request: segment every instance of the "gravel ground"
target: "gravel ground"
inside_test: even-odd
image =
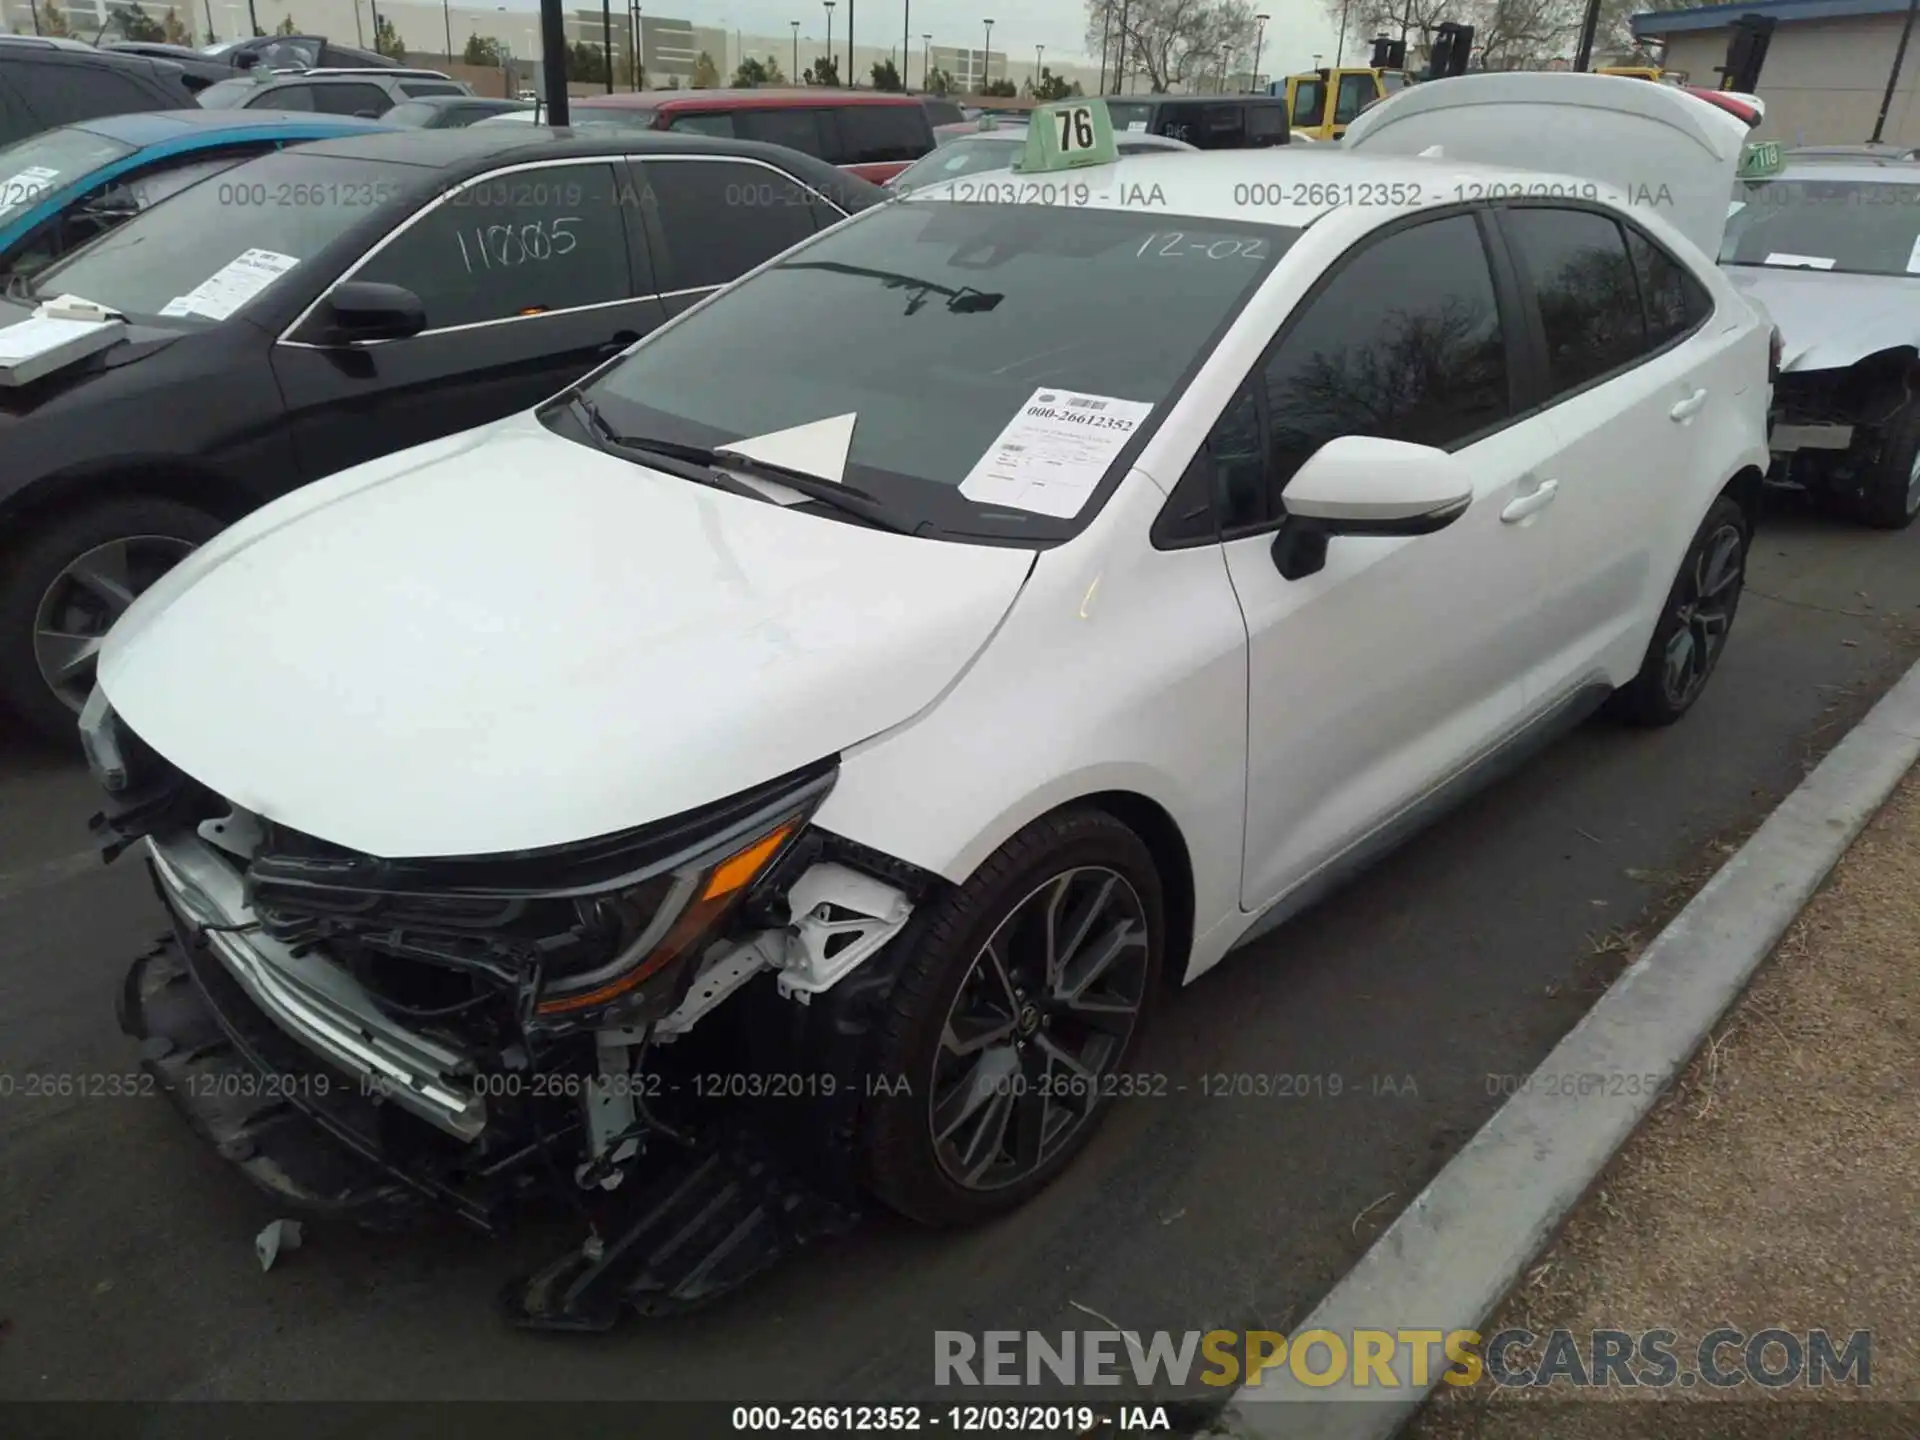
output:
[[[1920,774],[1918,769],[1845,856],[1830,881],[1780,944],[1747,993],[1576,1212],[1559,1239],[1483,1332],[1573,1330],[1583,1355],[1592,1329],[1675,1331],[1681,1383],[1661,1387],[1587,1389],[1478,1386],[1438,1394],[1407,1432],[1407,1440],[1596,1440],[1600,1437],[1895,1436],[1920,1436],[1920,1035]],[[1745,1332],[1829,1330],[1840,1347],[1853,1330],[1871,1331],[1871,1385],[1712,1388],[1685,1382],[1699,1339],[1722,1325]]]

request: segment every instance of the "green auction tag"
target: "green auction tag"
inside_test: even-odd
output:
[[[1110,114],[1104,100],[1081,98],[1038,106],[1031,113],[1026,148],[1012,168],[1020,174],[1060,171],[1115,162],[1118,156]]]
[[[1780,143],[1775,141],[1749,143],[1745,148],[1738,171],[1739,178],[1747,180],[1765,178],[1777,174],[1784,166],[1784,158]]]

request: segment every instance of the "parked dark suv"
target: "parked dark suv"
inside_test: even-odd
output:
[[[1109,96],[1106,103],[1116,132],[1151,133],[1180,140],[1201,149],[1261,148],[1290,143],[1290,120],[1284,96],[1240,95],[1156,96]]]
[[[33,37],[0,36],[0,145],[9,145],[46,129],[122,113],[185,108],[195,103],[179,66],[152,58],[102,52],[86,46]]]
[[[198,104],[209,109],[239,108],[320,113],[378,118],[404,102],[433,95],[471,96],[471,88],[436,71],[399,69],[369,70],[309,70],[284,73],[256,69],[198,92]]]

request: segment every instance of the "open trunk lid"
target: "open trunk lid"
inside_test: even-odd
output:
[[[1672,87],[1624,77],[1538,72],[1465,75],[1410,87],[1366,109],[1347,130],[1343,148],[1367,153],[1417,155],[1437,146],[1445,159],[1507,166],[1589,179],[1621,190],[1631,203],[1655,209],[1711,258],[1718,254],[1736,174],[1750,130],[1738,113]]]

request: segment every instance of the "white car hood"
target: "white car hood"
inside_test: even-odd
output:
[[[106,639],[98,673],[108,701],[134,733],[173,764],[238,805],[333,843],[385,858],[503,853],[600,836],[676,814],[786,773],[904,721],[936,699],[993,634],[1031,570],[1031,552],[905,537],[744,498],[651,471],[562,439],[527,415],[374,462],[296,491],[224,533],[145,593]]]
[[[1913,307],[1920,298],[1920,278],[1841,274],[1811,269],[1746,266],[1723,267],[1730,280],[1745,296],[1758,302],[1783,335],[1782,372],[1810,372],[1847,367],[1871,354],[1902,346],[1920,346],[1920,318]]]

